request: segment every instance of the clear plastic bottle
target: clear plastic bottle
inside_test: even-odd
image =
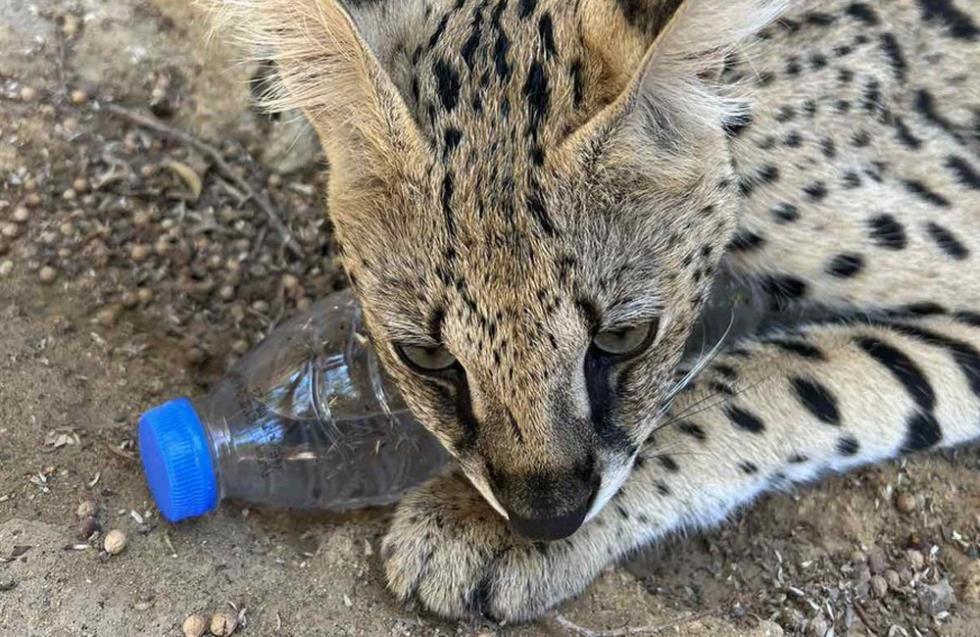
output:
[[[292,508],[339,510],[392,503],[414,486],[444,470],[449,458],[437,440],[415,421],[385,374],[366,335],[357,303],[348,292],[341,292],[315,304],[310,310],[277,328],[205,396],[168,402],[145,413],[139,423],[139,446],[147,482],[161,513],[171,522],[198,516],[216,508],[222,499],[233,498],[258,505]]]

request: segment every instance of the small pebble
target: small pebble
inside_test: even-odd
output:
[[[39,274],[39,278],[42,283],[49,284],[53,283],[56,279],[58,274],[54,268],[50,266],[45,266],[40,269]]]
[[[810,622],[807,631],[808,637],[826,637],[829,629],[826,621],[821,617],[817,617]]]
[[[299,279],[295,275],[286,273],[282,278],[282,284],[285,289],[291,291],[296,289],[299,287],[300,283]]]
[[[70,99],[73,104],[78,105],[84,104],[88,99],[88,94],[84,90],[80,89],[73,89],[70,94]]]
[[[888,591],[889,586],[885,578],[880,575],[873,575],[870,581],[871,589],[873,596],[880,599],[885,597]]]
[[[30,86],[23,86],[20,91],[20,100],[27,102],[34,101],[37,97],[37,90]]]
[[[219,298],[223,300],[228,301],[234,298],[235,294],[235,288],[229,285],[225,285],[220,288],[218,294]]]
[[[64,21],[62,25],[62,32],[66,38],[74,38],[78,33],[80,25],[80,21],[78,17],[72,14],[68,14],[64,16]]]
[[[10,275],[14,268],[14,262],[8,259],[0,262],[0,277],[5,277]]]
[[[92,535],[100,530],[99,524],[95,517],[89,517],[81,518],[76,527],[76,537],[80,540],[85,541],[89,539]]]
[[[116,529],[108,532],[105,537],[103,545],[106,552],[110,555],[117,555],[123,551],[127,545],[128,539],[125,533],[120,530]]]
[[[17,206],[13,211],[11,215],[11,219],[15,222],[22,223],[26,222],[29,218],[30,214],[28,210],[25,206]]]
[[[868,552],[868,564],[872,573],[878,575],[882,574],[886,569],[888,565],[884,550],[879,547],[875,546]]]
[[[887,569],[884,574],[884,577],[890,589],[896,590],[901,587],[901,580],[898,572],[892,569]]]
[[[80,503],[76,511],[76,515],[79,519],[97,516],[98,507],[97,504],[94,500],[86,500]]]
[[[963,576],[963,584],[962,595],[965,602],[975,605],[980,605],[980,560],[973,560],[967,567]]]
[[[184,621],[182,625],[183,637],[202,637],[208,629],[208,623],[206,618],[198,614],[190,614]]]
[[[895,506],[900,512],[907,513],[913,512],[917,507],[916,499],[913,495],[906,493],[901,493],[896,497]]]
[[[103,327],[112,327],[116,325],[122,311],[121,305],[111,305],[98,312],[96,319]]]
[[[66,237],[70,237],[75,235],[76,229],[74,225],[70,222],[66,221],[60,225],[59,230],[62,235]]]
[[[956,601],[955,594],[947,579],[944,578],[937,583],[932,585],[921,585],[917,588],[917,592],[920,609],[925,613],[929,615],[934,615],[948,610]]]
[[[919,550],[908,550],[907,554],[911,568],[915,571],[919,571],[924,567],[925,561],[924,555]]]
[[[18,237],[21,233],[21,227],[17,224],[12,222],[8,222],[0,225],[0,233],[5,237],[10,238],[14,238]]]
[[[152,301],[154,297],[154,292],[147,288],[139,288],[137,291],[137,297],[141,303],[148,303]]]
[[[139,302],[139,298],[134,292],[130,291],[126,291],[121,294],[120,298],[120,302],[122,306],[128,309],[131,309],[137,306]]]
[[[220,612],[213,615],[210,624],[210,630],[213,635],[217,637],[226,637],[233,634],[237,626],[237,618],[229,613]]]
[[[234,353],[241,355],[247,353],[249,349],[249,345],[247,341],[241,339],[236,341],[232,344],[231,348]]]
[[[89,190],[89,186],[88,181],[83,178],[76,178],[72,184],[72,189],[79,193],[83,193]]]

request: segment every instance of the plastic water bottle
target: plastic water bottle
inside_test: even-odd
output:
[[[385,375],[365,332],[359,307],[349,292],[340,292],[314,305],[311,310],[278,327],[205,396],[168,402],[145,413],[139,422],[139,447],[148,486],[163,516],[173,522],[210,512],[226,497],[272,507],[338,510],[391,503],[418,484],[442,471],[450,459],[439,443],[412,416]]]

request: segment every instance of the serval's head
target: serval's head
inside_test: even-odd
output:
[[[571,534],[617,492],[669,396],[680,355],[735,225],[737,194],[724,130],[735,109],[713,84],[731,47],[773,17],[774,2],[735,0],[214,0],[230,13],[245,39],[277,62],[282,82],[278,104],[302,108],[317,130],[330,163],[328,202],[351,284],[363,307],[376,347],[414,412],[457,458],[472,482],[517,531],[534,538],[555,539]]]

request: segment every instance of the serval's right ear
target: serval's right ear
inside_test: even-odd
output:
[[[215,25],[220,33],[228,33],[256,57],[274,61],[278,68],[278,79],[261,101],[270,110],[302,109],[317,131],[331,165],[330,191],[352,205],[359,199],[370,199],[378,187],[409,166],[424,166],[425,146],[416,124],[400,94],[359,31],[353,17],[337,0],[202,0],[216,18]]]

